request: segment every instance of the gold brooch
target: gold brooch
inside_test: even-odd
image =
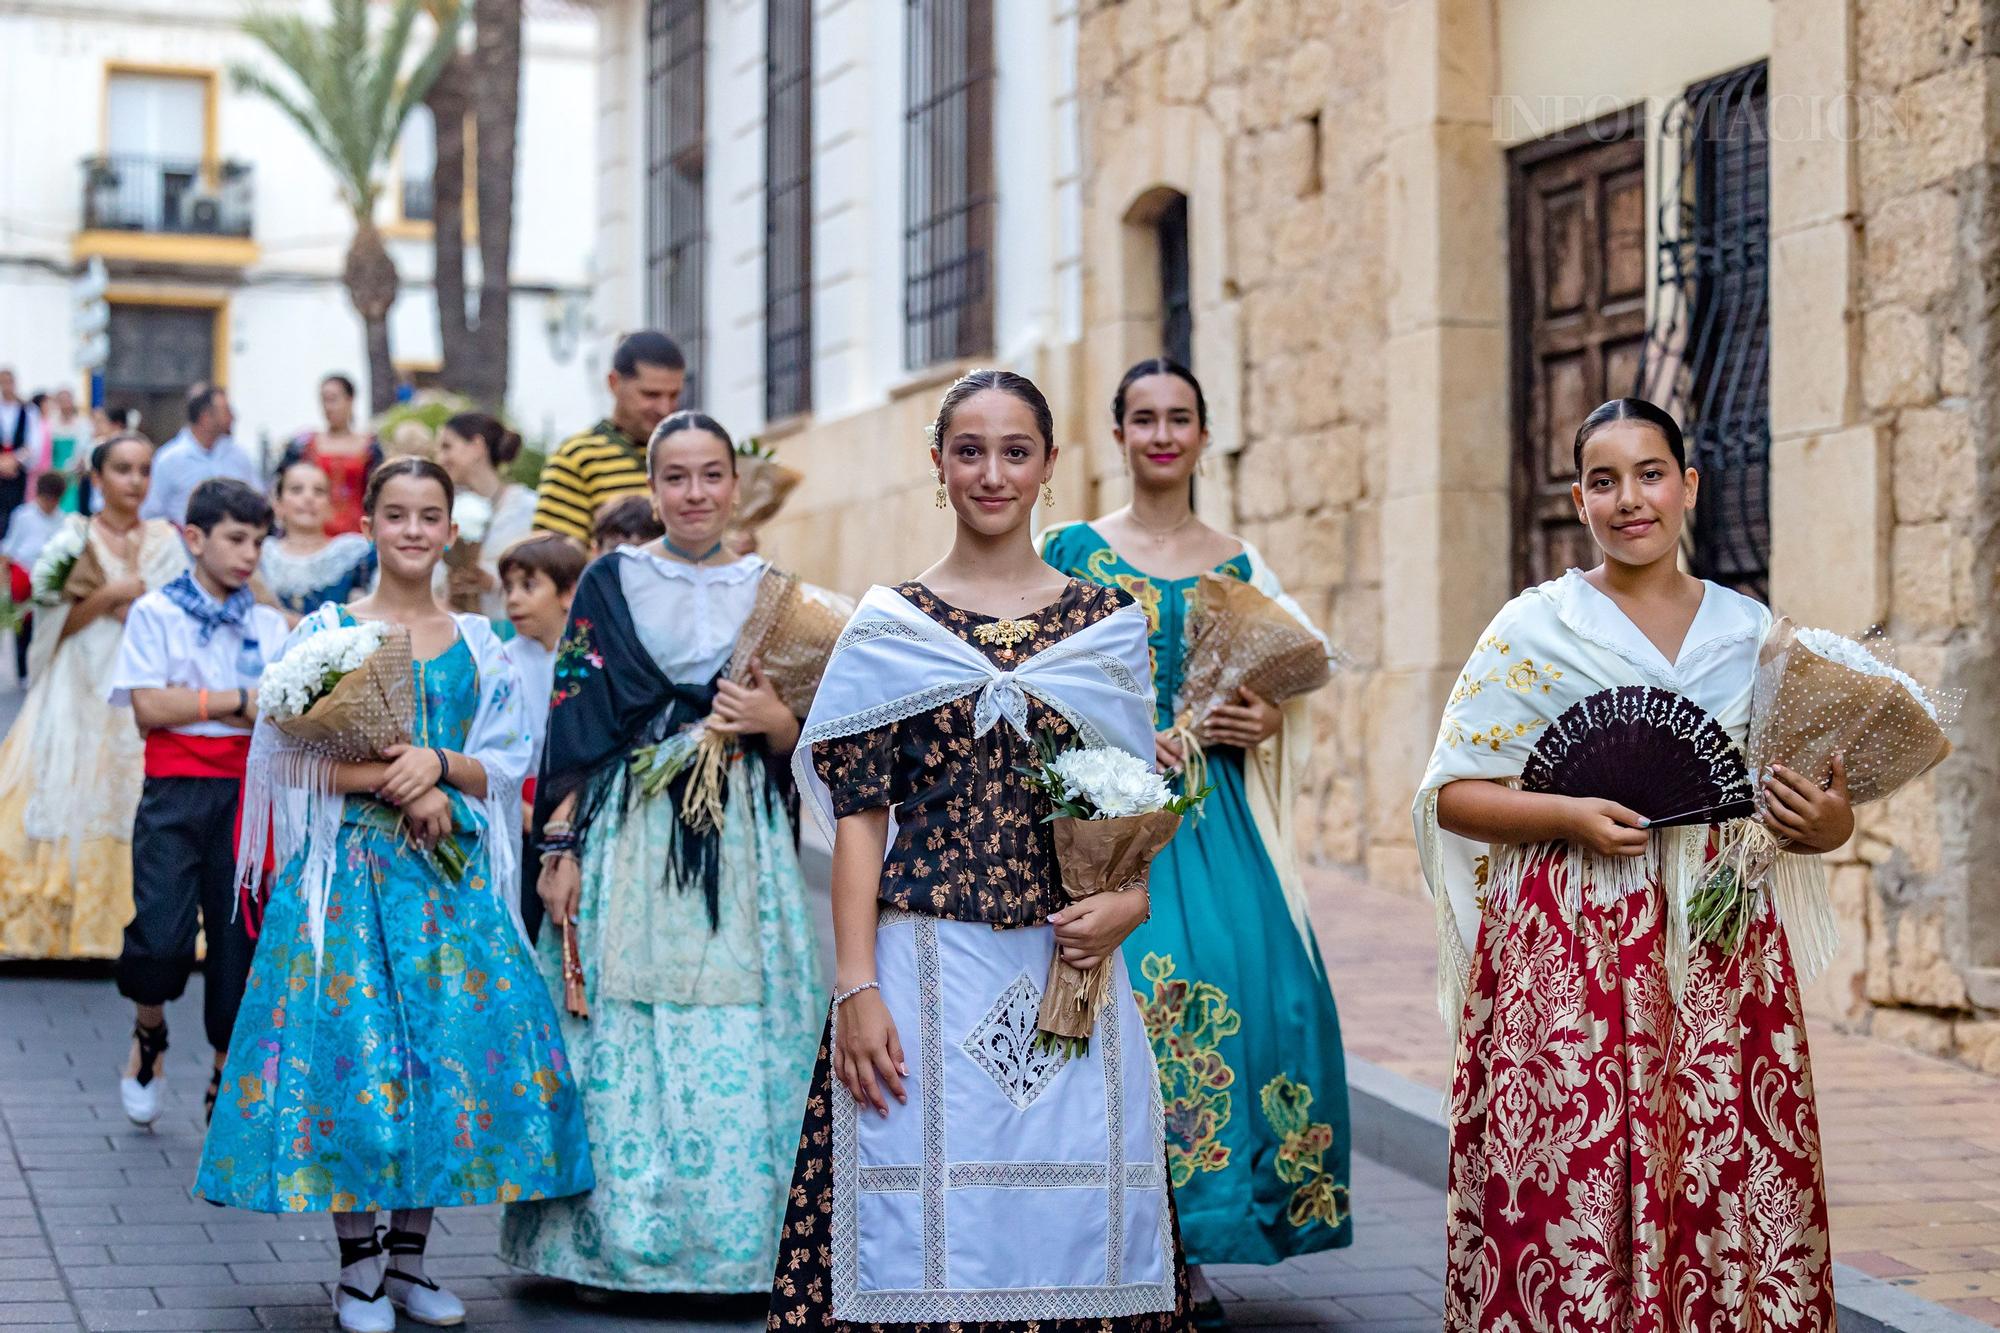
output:
[[[1037,632],[1040,627],[1033,619],[1016,619],[1012,620],[1002,620],[976,626],[973,631],[974,638],[983,645],[995,645],[1009,649]]]

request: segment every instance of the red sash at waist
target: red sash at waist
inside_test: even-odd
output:
[[[156,728],[147,734],[145,744],[144,774],[148,777],[177,778],[217,778],[241,781],[244,776],[250,747],[250,736],[247,732],[229,736],[192,735]]]

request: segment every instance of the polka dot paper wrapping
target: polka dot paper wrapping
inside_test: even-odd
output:
[[[1842,755],[1851,801],[1856,806],[1887,797],[1939,764],[1952,750],[1943,728],[1955,718],[1963,694],[1922,686],[1892,665],[1889,644],[1878,637],[1859,642],[1818,630],[1800,628],[1787,618],[1778,620],[1761,648],[1747,749],[1751,765],[1759,773],[1776,763],[1823,783],[1830,777],[1833,755]]]
[[[1236,702],[1238,688],[1246,688],[1275,705],[1325,686],[1332,672],[1325,642],[1280,605],[1249,584],[1212,571],[1201,576],[1188,623],[1188,646],[1176,712],[1177,726],[1197,727],[1217,706]]]
[[[389,745],[409,743],[414,717],[414,671],[408,630],[392,626],[380,646],[300,716],[272,722],[289,739],[316,754],[338,762],[369,762],[380,758]]]

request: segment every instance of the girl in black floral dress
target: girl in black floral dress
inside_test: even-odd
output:
[[[833,884],[837,966],[834,1006],[807,1105],[773,1288],[771,1330],[915,1328],[1165,1333],[1186,1328],[1187,1291],[1164,1164],[1162,1112],[1152,1058],[1117,948],[1147,916],[1144,888],[1064,904],[1045,807],[1018,774],[1037,736],[1153,756],[1146,617],[1123,593],[1063,577],[1034,555],[1029,520],[1056,462],[1050,410],[1031,382],[1002,371],[969,374],[947,391],[932,433],[940,503],[957,511],[952,552],[915,581],[869,592],[834,653],[796,755],[806,808],[835,829]],[[1055,951],[1080,968],[1109,958],[1120,973],[1083,1054],[1039,1049],[1034,1040],[1042,988]]]

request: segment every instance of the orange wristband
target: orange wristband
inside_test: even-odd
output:
[[[205,689],[197,690],[198,720],[204,723],[210,721],[209,691]]]

